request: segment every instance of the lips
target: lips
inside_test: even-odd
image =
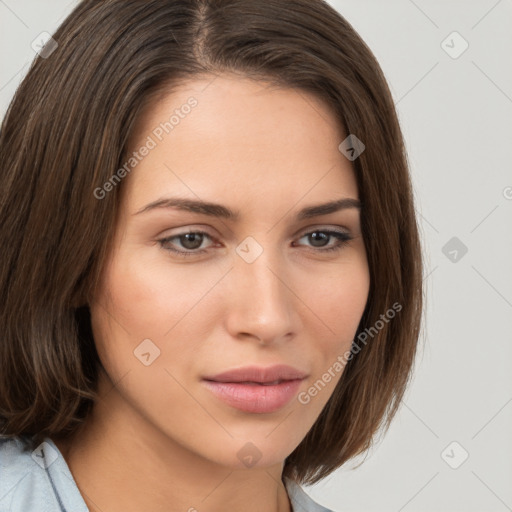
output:
[[[216,375],[204,377],[205,380],[228,383],[252,383],[264,385],[270,385],[277,384],[283,381],[287,381],[299,379],[303,379],[308,376],[306,373],[287,365],[276,365],[268,368],[252,366],[229,370]]]
[[[231,370],[203,378],[203,384],[214,396],[230,406],[239,410],[250,413],[270,413],[275,412],[284,407],[297,393],[302,382],[308,375],[302,371],[286,365],[278,365],[267,368],[255,367],[247,367]]]

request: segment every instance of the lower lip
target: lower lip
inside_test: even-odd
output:
[[[216,396],[229,405],[244,412],[255,413],[271,413],[277,411],[286,405],[297,393],[303,379],[296,379],[294,380],[284,381],[279,384],[273,385],[265,385],[241,383],[228,383],[204,380],[202,381],[208,389]]]

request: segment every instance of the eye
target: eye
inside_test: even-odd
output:
[[[313,248],[318,252],[324,252],[341,250],[353,237],[347,233],[342,231],[322,229],[317,229],[303,234],[301,238],[308,238],[313,244]],[[325,242],[333,238],[335,239],[335,244],[328,246]]]
[[[212,240],[212,237],[207,233],[203,231],[190,231],[157,240],[161,247],[167,251],[185,257],[197,255],[207,252],[208,248],[204,248],[203,243],[206,238]],[[312,244],[312,251],[321,253],[340,250],[354,237],[343,231],[324,229],[317,229],[303,234],[299,239],[308,238]],[[173,248],[178,242],[184,250]],[[330,239],[335,239],[335,243],[330,245],[328,243]]]
[[[201,246],[205,238],[206,237],[211,239],[207,232],[199,231],[190,231],[188,232],[182,233],[165,238],[158,241],[164,249],[182,256],[191,256],[206,252],[208,252],[204,249],[198,250]],[[176,249],[168,245],[174,239],[177,239],[186,251]]]

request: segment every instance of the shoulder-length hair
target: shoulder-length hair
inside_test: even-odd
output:
[[[311,93],[325,101],[346,131],[364,142],[365,150],[352,162],[362,203],[361,220],[371,279],[369,295],[354,344],[363,332],[372,336],[348,362],[335,390],[308,434],[286,460],[283,474],[301,483],[315,483],[352,458],[368,449],[380,427],[387,429],[401,401],[413,367],[422,316],[422,256],[406,152],[393,100],[381,68],[367,45],[339,13],[322,0],[85,0],[79,4],[53,35],[56,43],[41,52],[19,87],[3,121],[0,134],[0,298],[0,432],[5,436],[29,435],[36,447],[44,437],[72,434],[84,420],[95,401],[99,361],[91,331],[87,296],[97,286],[117,220],[122,182],[100,201],[94,191],[107,182],[123,163],[136,122],[145,107],[180,81],[227,72]],[[392,304],[399,313],[390,321],[381,320]]]

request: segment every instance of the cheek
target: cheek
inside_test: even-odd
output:
[[[202,325],[190,321],[197,312],[195,308],[208,290],[219,279],[214,275],[199,274],[190,267],[186,272],[181,267],[166,265],[167,261],[155,263],[136,256],[136,252],[128,249],[125,254],[118,252],[104,273],[101,291],[91,305],[91,319],[94,338],[100,360],[112,381],[122,383],[119,387],[125,397],[140,410],[156,414],[162,407],[170,411],[178,404],[184,407],[190,399],[171,376],[176,376],[180,382],[195,357],[194,348],[189,339],[200,339],[196,332]],[[155,390],[167,390],[164,394],[155,393]],[[164,418],[170,425],[172,418]],[[148,353],[146,362],[143,355]]]
[[[179,330],[181,322],[202,299],[223,274],[214,267],[207,269],[192,265],[173,265],[161,257],[157,262],[120,254],[106,274],[103,298],[109,311],[132,338],[151,338],[160,339],[167,338],[171,330]]]
[[[310,339],[316,340],[312,348],[314,354],[313,358],[316,362],[313,373],[313,377],[308,384],[306,391],[306,398],[312,401],[312,406],[317,414],[330,396],[343,373],[347,360],[347,354],[350,350],[367,302],[370,284],[370,277],[366,258],[359,253],[358,257],[334,268],[330,276],[321,280],[322,286],[311,286],[312,281],[308,279],[310,285],[306,297],[309,304],[313,305],[315,314],[321,321],[317,323],[317,333],[310,333]]]
[[[314,312],[324,326],[328,339],[341,341],[354,336],[367,302],[370,284],[369,270],[365,259],[361,258],[340,265],[331,272],[321,277],[320,284],[315,284],[310,276],[304,284],[305,289],[304,293],[308,303],[314,307]]]
[[[297,399],[302,411],[309,411],[303,417],[304,422],[314,422],[331,396],[343,374],[358,327],[367,302],[370,281],[368,268],[364,261],[359,264],[345,267],[342,271],[337,271],[331,282],[337,285],[328,287],[311,287],[308,296],[308,302],[315,305],[315,312],[321,320],[320,327],[318,321],[316,334],[311,331],[309,339],[315,341],[310,347],[311,361],[314,361],[311,375],[298,395]],[[319,336],[320,329],[323,334]]]
[[[130,371],[129,381],[145,369],[168,369],[178,376],[182,375],[195,359],[214,319],[215,307],[208,299],[207,294],[218,283],[225,271],[214,266],[201,268],[195,265],[173,265],[160,256],[157,261],[146,258],[131,248],[117,253],[104,275],[102,289],[91,307],[91,320],[96,347],[101,360],[112,379],[118,380]],[[148,349],[157,356],[148,368],[142,365],[138,355],[147,353]],[[141,373],[141,378],[152,385],[156,385],[153,372]],[[164,380],[170,377],[164,372]]]

